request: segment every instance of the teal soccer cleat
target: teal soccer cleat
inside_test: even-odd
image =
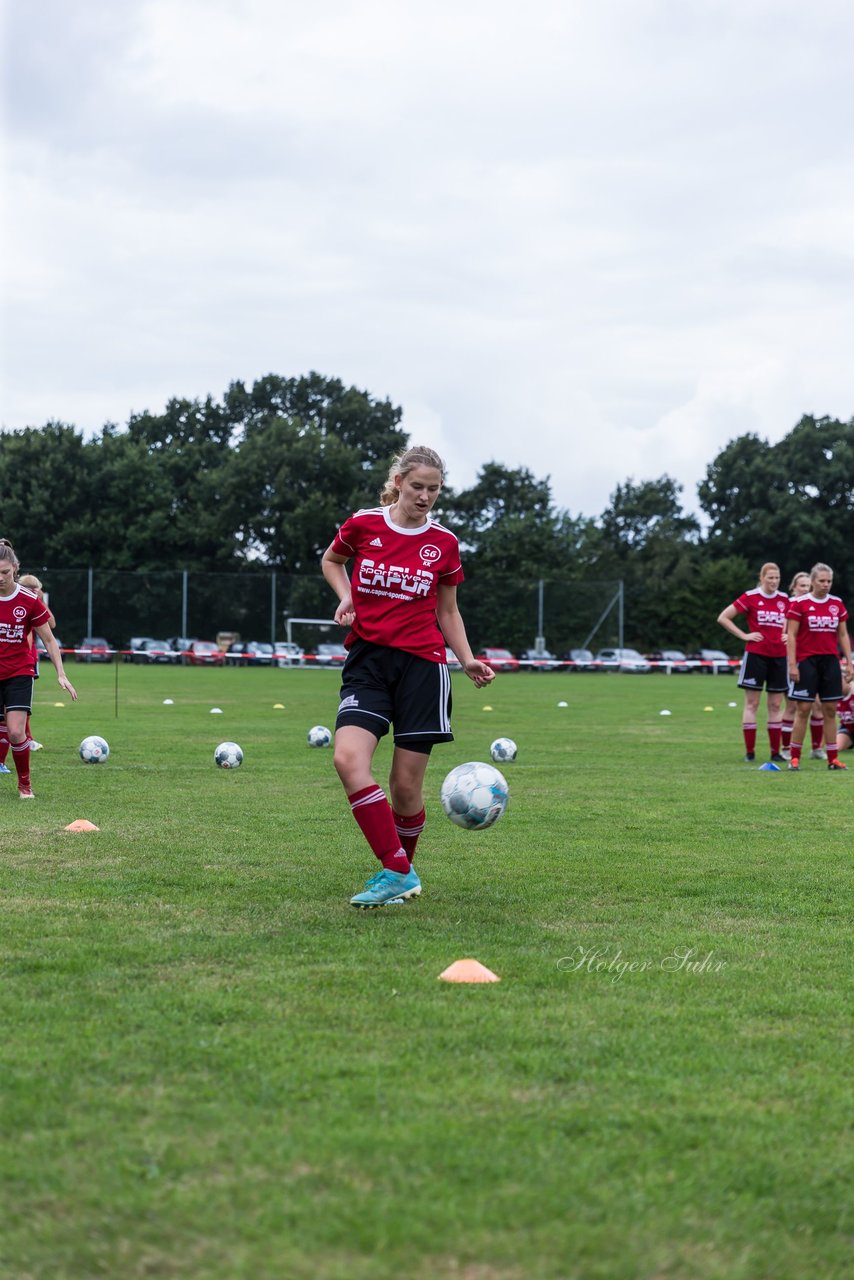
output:
[[[368,880],[364,891],[355,895],[350,901],[352,906],[365,909],[379,907],[393,902],[397,904],[421,894],[421,882],[413,868],[405,874],[383,869]]]

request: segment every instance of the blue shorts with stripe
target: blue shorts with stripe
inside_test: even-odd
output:
[[[450,675],[446,663],[437,663],[400,650],[357,639],[350,649],[342,673],[341,699],[336,720],[336,729],[348,725],[355,725],[367,729],[379,739],[385,736],[393,725],[394,744],[414,750],[423,750],[433,743],[453,741],[450,720],[452,703]]]

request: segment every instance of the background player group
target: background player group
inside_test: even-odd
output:
[[[780,569],[774,562],[762,565],[758,586],[743,593],[718,616],[719,624],[746,643],[738,683],[746,691],[742,725],[747,761],[755,760],[758,708],[762,690],[766,690],[768,736],[772,762],[788,761],[789,770],[798,772],[808,721],[812,736],[812,757],[827,759],[827,768],[837,772],[848,767],[838,759],[838,751],[851,746],[854,723],[851,706],[852,659],[845,603],[831,592],[833,572],[825,563],[815,564],[809,574],[796,573],[787,593],[779,591]],[[747,633],[734,622],[737,615],[747,615]],[[840,714],[840,729],[837,733],[837,708]]]
[[[53,617],[39,590],[30,590],[18,580],[19,561],[10,543],[0,538],[0,765],[8,772],[5,760],[10,748],[17,776],[19,798],[26,800],[34,798],[30,774],[30,758],[33,747],[29,726],[34,684],[38,671],[37,636],[41,639],[55,668],[59,684],[75,701],[78,695],[64,672],[62,658],[52,630]]]
[[[494,670],[473,656],[457,604],[457,587],[464,579],[457,538],[430,515],[444,482],[444,463],[432,449],[415,445],[393,461],[377,507],[357,511],[344,522],[322,558],[323,575],[339,598],[335,621],[350,628],[345,643],[349,651],[342,673],[342,687],[336,722],[334,761],[354,817],[382,867],[350,901],[357,908],[373,908],[419,896],[422,884],[412,864],[418,839],[425,826],[423,782],[433,744],[451,741],[451,688],[445,649],[449,646],[477,688],[494,680]],[[372,764],[377,745],[393,725],[394,747],[388,785],[390,800],[373,777]],[[344,567],[352,560],[351,575]]]

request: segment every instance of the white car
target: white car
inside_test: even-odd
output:
[[[596,660],[604,671],[612,670],[621,672],[638,674],[649,673],[653,670],[651,665],[637,650],[630,648],[607,648],[599,651],[596,656]]]
[[[304,656],[304,649],[295,643],[286,641],[275,643],[273,664],[277,667],[290,667],[297,666],[301,667],[305,665]]]

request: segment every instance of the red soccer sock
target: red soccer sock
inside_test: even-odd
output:
[[[425,827],[426,815],[423,806],[418,813],[413,815],[402,815],[393,810],[392,812],[398,838],[410,861],[413,861],[418,839]]]
[[[815,718],[811,717],[809,722],[811,735],[811,745],[813,750],[819,749],[823,746],[824,732],[824,723],[823,718]]]
[[[800,759],[803,744],[792,740],[790,745],[791,759],[791,764],[798,764]]]
[[[10,743],[7,726],[3,723],[0,727],[0,764],[5,764],[6,759],[10,748]]]
[[[755,753],[755,747],[757,731],[757,726],[755,722],[753,723],[743,723],[742,727],[743,731],[746,752],[749,754]]]
[[[22,744],[12,744],[12,755],[18,777],[19,787],[29,789],[31,785],[30,774],[30,748],[29,737]]]
[[[781,722],[782,748],[788,749],[790,745],[793,727],[793,721],[790,719],[783,719]]]
[[[779,754],[781,743],[781,726],[779,721],[774,723],[769,723],[767,726],[771,755]]]
[[[828,744],[826,749],[827,759],[829,764],[837,761],[838,757],[838,748],[835,744],[833,745]]]
[[[348,796],[353,816],[375,855],[386,869],[405,874],[410,870],[409,860],[398,836],[391,808],[382,788],[374,784]]]

